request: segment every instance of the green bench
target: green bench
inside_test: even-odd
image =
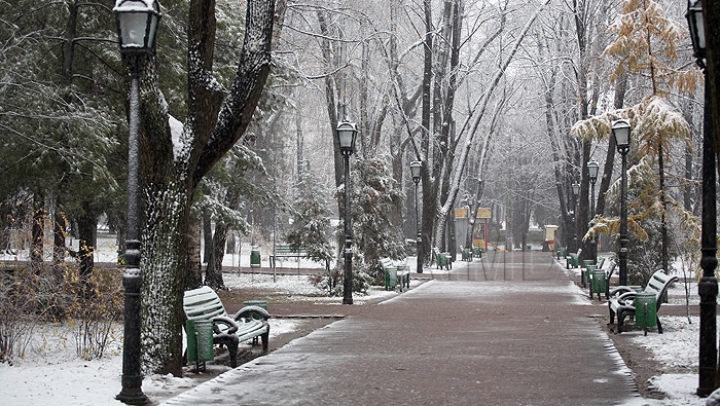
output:
[[[588,265],[585,273],[587,282],[589,289],[590,298],[593,299],[595,292],[598,296],[599,301],[601,298],[601,294],[605,294],[606,299],[609,299],[609,287],[612,276],[617,265],[612,258],[604,258],[600,257],[597,265]]]
[[[636,326],[639,319],[643,319],[645,330],[645,334],[647,334],[647,327],[651,327],[657,325],[659,334],[663,333],[659,317],[656,315],[662,303],[662,298],[671,283],[678,281],[678,277],[665,274],[663,270],[658,270],[651,277],[647,285],[643,291],[639,292],[632,287],[626,286],[621,286],[615,289],[610,292],[611,297],[608,303],[610,315],[610,325],[614,324],[617,315],[617,329],[616,333],[621,333],[623,329],[623,321],[626,316],[636,316]],[[646,302],[641,310],[643,313],[639,315],[636,306],[636,296],[647,296],[654,297],[655,306],[649,309]]]
[[[469,249],[463,248],[461,246],[462,261],[464,261],[471,262],[473,258],[473,251]]]
[[[267,352],[268,348],[270,327],[268,321],[270,314],[264,309],[258,306],[248,306],[244,307],[231,317],[227,314],[219,297],[210,287],[204,287],[184,292],[183,307],[187,319],[193,321],[213,321],[213,344],[225,345],[228,349],[232,369],[237,367],[237,355],[239,343],[248,340],[253,340],[253,344],[259,336],[262,341],[263,352]]]
[[[437,269],[442,269],[444,268],[448,270],[452,269],[452,264],[451,257],[450,253],[446,252],[441,253],[437,247],[432,250],[436,258]]]
[[[394,289],[399,285],[400,292],[402,292],[404,286],[409,289],[410,281],[410,268],[408,265],[396,263],[391,258],[383,258],[379,261],[384,271],[385,289],[387,290]]]
[[[567,268],[576,268],[581,265],[580,264],[579,262],[579,258],[582,252],[582,249],[578,249],[578,253],[568,253],[569,258],[568,261]]]
[[[307,256],[306,250],[302,249],[296,251],[292,250],[288,244],[275,244],[275,250],[274,254],[269,256],[269,265],[271,269],[275,265],[277,258],[298,258]]]

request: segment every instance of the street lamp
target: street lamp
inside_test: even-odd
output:
[[[686,14],[686,18],[688,22],[691,40],[697,64],[704,70],[706,69],[705,60],[706,42],[704,24],[703,15],[702,0],[688,0],[688,5]]]
[[[620,237],[619,268],[619,282],[620,286],[627,286],[627,265],[628,249],[627,220],[627,187],[626,164],[626,156],[629,150],[631,129],[630,123],[627,120],[621,119],[612,123],[612,132],[615,139],[617,151],[621,154],[622,158],[621,173],[621,214]]]
[[[338,124],[336,131],[340,151],[344,158],[345,184],[345,192],[344,203],[345,219],[344,223],[345,243],[344,254],[345,260],[344,287],[343,304],[353,304],[352,292],[353,288],[352,271],[352,251],[350,203],[350,181],[349,174],[350,170],[349,163],[349,158],[354,152],[357,133],[357,127],[355,123],[348,122],[347,119]]]
[[[593,217],[595,216],[595,184],[598,176],[599,164],[594,160],[587,163],[588,175],[591,185],[590,208],[590,216]]]
[[[698,284],[698,290],[700,298],[700,331],[699,354],[699,385],[696,393],[700,396],[707,396],[711,394],[715,387],[717,364],[717,350],[716,341],[717,327],[716,323],[718,283],[714,273],[718,263],[716,256],[717,247],[716,236],[716,171],[715,144],[710,106],[710,88],[708,84],[707,72],[705,60],[705,33],[701,0],[689,0],[686,14],[697,64],[701,67],[705,76],[703,136],[702,185],[702,219],[701,248],[702,256],[700,264],[704,274]]]
[[[410,162],[410,166],[412,178],[415,185],[415,203],[416,225],[416,232],[417,236],[416,241],[416,253],[417,257],[416,268],[416,273],[423,273],[422,241],[422,233],[418,207],[418,189],[421,178],[422,162],[418,160]]]
[[[141,225],[140,146],[139,132],[140,118],[140,107],[139,76],[141,67],[147,55],[154,53],[154,44],[159,20],[161,16],[157,0],[117,0],[113,9],[118,29],[120,52],[128,58],[128,67],[131,77],[131,82],[129,98],[128,181],[126,246],[125,255],[126,265],[123,276],[124,296],[124,325],[122,391],[115,398],[127,404],[137,405],[147,403],[148,399],[142,391],[141,354],[141,321],[140,317],[141,301],[142,273],[140,268],[141,250],[141,238],[140,231]]]
[[[581,185],[578,183],[572,183],[572,192],[574,196],[573,211],[573,222],[575,227],[574,231],[573,242],[574,242],[573,247],[573,251],[577,252],[577,245],[578,229],[577,220],[578,198],[580,191]]]

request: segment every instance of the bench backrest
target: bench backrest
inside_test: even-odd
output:
[[[614,260],[610,258],[605,258],[600,266],[600,270],[601,269],[605,270],[606,273],[612,273],[616,266],[617,265]]]
[[[671,283],[676,281],[679,279],[677,276],[673,276],[665,274],[663,270],[657,270],[651,277],[644,291],[646,293],[653,293],[656,295],[657,305],[658,309],[661,302],[661,298],[665,293]]]
[[[275,253],[277,254],[306,253],[306,249],[302,248],[302,247],[297,250],[292,250],[289,244],[276,244],[275,247]]]
[[[186,291],[184,294],[183,306],[186,317],[190,320],[210,320],[214,317],[219,316],[227,316],[225,309],[217,294],[210,287],[204,286],[197,289]]]
[[[379,262],[385,268],[393,267],[393,263],[391,259],[389,258],[381,258]]]

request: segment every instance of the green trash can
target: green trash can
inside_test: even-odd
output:
[[[606,275],[604,270],[600,269],[593,269],[590,271],[592,275],[592,292],[597,293],[599,299],[601,294],[606,293]]]
[[[583,267],[582,272],[584,272],[585,278],[590,290],[591,295],[591,297],[593,292],[594,294],[593,287],[592,283],[593,281],[593,272],[596,268],[596,266],[591,264],[583,264]]]
[[[261,265],[259,248],[255,247],[251,248],[250,263],[251,268],[259,268]]]
[[[386,290],[393,289],[395,289],[397,285],[397,268],[395,267],[385,267],[385,286]]]
[[[186,323],[187,345],[187,358],[188,362],[203,362],[214,360],[213,339],[213,322],[209,320],[195,320],[197,321],[188,320]]]
[[[656,295],[653,293],[648,293],[642,292],[636,294],[634,304],[635,302],[635,315],[636,327],[642,327],[644,328],[657,326],[656,309]]]

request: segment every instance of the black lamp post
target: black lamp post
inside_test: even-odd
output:
[[[629,150],[631,129],[630,123],[627,120],[621,119],[612,123],[612,130],[616,143],[617,151],[622,155],[621,176],[621,214],[620,237],[619,266],[619,286],[627,286],[627,269],[628,247],[627,222],[627,186],[626,163],[626,156]]]
[[[574,231],[573,242],[574,242],[573,249],[576,253],[578,246],[578,242],[577,241],[578,237],[577,212],[578,198],[580,191],[581,185],[578,183],[572,183],[572,191],[574,196],[573,211],[573,222],[575,227]]]
[[[353,291],[352,268],[352,259],[353,253],[352,248],[351,225],[350,195],[349,158],[354,152],[357,130],[356,124],[345,120],[338,125],[336,130],[338,141],[340,151],[344,158],[345,184],[344,209],[345,213],[344,227],[345,239],[344,255],[345,259],[344,284],[344,289],[343,304],[353,304],[352,291]]]
[[[594,226],[595,210],[595,186],[598,175],[599,165],[596,161],[592,160],[587,164],[588,174],[589,179],[591,186],[591,190],[589,198],[590,204],[590,210],[591,226]],[[598,262],[597,261],[597,246],[596,239],[593,234],[591,241],[591,246],[589,254],[594,263]]]
[[[599,164],[595,161],[591,161],[587,164],[588,174],[589,180],[591,185],[590,206],[590,215],[593,219],[595,216],[595,186],[598,175],[599,168]]]
[[[422,233],[418,208],[418,189],[421,178],[422,161],[411,161],[410,166],[412,178],[415,185],[415,203],[416,225],[416,232],[417,236],[416,241],[416,252],[417,256],[416,273],[423,273],[422,241]]]
[[[698,285],[698,290],[700,298],[700,331],[699,354],[699,386],[696,393],[700,396],[709,396],[715,388],[717,365],[717,348],[716,343],[717,327],[716,323],[718,283],[714,273],[718,263],[716,256],[717,247],[716,236],[716,170],[715,145],[712,120],[712,115],[705,57],[705,34],[701,0],[689,0],[686,14],[697,64],[702,68],[705,78],[703,134],[702,189],[702,200],[701,267],[703,271],[703,276]]]
[[[141,321],[140,317],[141,301],[142,273],[140,268],[141,250],[141,229],[140,142],[139,136],[140,112],[139,73],[146,56],[154,53],[154,43],[158,22],[161,16],[157,0],[117,0],[113,10],[118,28],[120,52],[127,56],[131,82],[129,101],[129,133],[127,225],[125,258],[126,264],[123,277],[124,295],[124,328],[122,390],[115,398],[127,404],[137,405],[147,403],[148,399],[142,391],[141,354]]]

